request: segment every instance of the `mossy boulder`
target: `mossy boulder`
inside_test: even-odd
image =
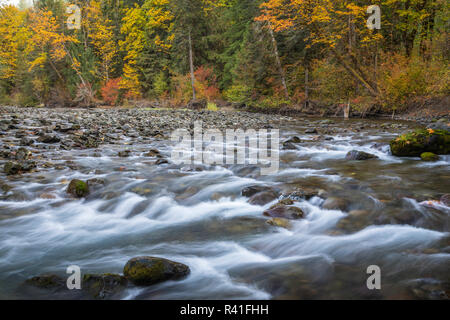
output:
[[[450,132],[445,130],[421,129],[410,133],[404,134],[395,139],[390,142],[391,151],[394,156],[405,157],[418,157],[425,152],[431,152],[437,154],[450,154]]]
[[[68,193],[75,197],[80,198],[87,196],[89,193],[89,188],[88,183],[85,182],[81,180],[75,179],[73,179],[69,184],[68,188],[67,189],[67,193]]]
[[[420,155],[420,156],[423,161],[435,161],[439,160],[439,156],[431,152],[425,152]]]
[[[176,280],[184,278],[191,272],[187,265],[162,258],[146,256],[142,256],[133,258],[126,263],[123,272],[126,278],[136,285],[150,285],[169,280]]]
[[[36,276],[26,280],[24,284],[39,288],[48,289],[61,289],[65,287],[66,283],[66,281],[62,278],[57,275],[51,274],[46,274],[42,275]]]
[[[30,160],[25,160],[27,161],[18,161],[20,162],[14,161],[9,161],[4,164],[4,173],[7,175],[13,175],[31,171],[32,169],[36,168],[36,164],[35,162]]]
[[[88,291],[89,295],[96,299],[102,299],[111,298],[116,296],[126,288],[128,281],[125,277],[117,274],[111,274],[107,273],[105,274],[87,274],[83,276],[82,289]]]

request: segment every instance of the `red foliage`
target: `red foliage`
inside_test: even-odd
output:
[[[121,79],[122,78],[118,78],[114,79],[111,79],[107,81],[105,85],[101,88],[101,94],[103,99],[107,104],[111,105],[115,105],[116,102],[118,98],[119,92],[119,83]]]

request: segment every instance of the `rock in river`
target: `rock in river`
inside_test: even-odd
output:
[[[28,160],[26,161],[17,162],[15,161],[9,161],[4,164],[4,171],[6,175],[13,175],[24,172],[28,172],[35,168],[36,168],[36,164],[34,161]]]
[[[425,152],[420,155],[420,156],[423,161],[435,161],[439,160],[439,156],[431,152]]]
[[[94,297],[96,299],[102,299],[109,298],[113,297],[118,294],[126,288],[128,282],[126,278],[120,275],[116,274],[87,274],[83,276],[82,289],[88,292],[90,296]]]
[[[378,157],[372,154],[367,153],[362,151],[353,150],[348,152],[345,158],[347,160],[359,160],[357,161],[364,160],[373,159],[378,158]]]
[[[395,139],[390,142],[391,151],[393,155],[403,157],[403,156],[418,157],[425,152],[431,152],[437,154],[450,154],[450,132],[445,130],[436,130],[429,128],[431,129],[425,129],[417,130],[408,134],[404,134]]]
[[[186,276],[191,272],[187,265],[162,258],[146,256],[142,256],[133,258],[127,262],[123,270],[124,276],[136,285],[150,285],[168,280],[175,280],[180,279]]]
[[[70,183],[67,189],[67,193],[68,193],[78,198],[86,197],[89,193],[89,188],[88,183],[85,182],[77,179],[73,179]]]
[[[268,216],[274,218],[297,219],[304,217],[304,212],[299,208],[295,206],[293,206],[287,205],[282,202],[279,202],[263,212],[263,215]],[[283,199],[286,200],[291,200],[289,199]]]
[[[322,208],[330,210],[339,210],[344,211],[347,209],[348,205],[348,201],[342,198],[332,197],[330,197],[323,203]]]

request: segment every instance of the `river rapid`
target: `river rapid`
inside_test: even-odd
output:
[[[441,156],[438,162],[424,162],[417,158],[399,158],[391,155],[388,142],[399,134],[418,127],[418,123],[381,120],[293,118],[243,113],[141,110],[61,110],[0,108],[0,167],[8,161],[8,153],[22,146],[30,151],[37,167],[31,171],[15,175],[0,174],[4,187],[0,194],[0,299],[37,298],[64,298],[44,293],[26,297],[21,289],[24,281],[33,276],[49,273],[67,277],[66,268],[70,265],[79,265],[83,273],[122,273],[123,267],[130,258],[144,255],[162,257],[189,265],[191,272],[187,278],[144,287],[130,285],[116,298],[124,299],[450,299],[450,208],[438,202],[431,202],[450,192],[450,156]],[[196,119],[207,125],[240,128],[279,128],[281,142],[296,136],[302,140],[291,149],[281,147],[279,171],[261,176],[258,165],[176,165],[169,160],[174,143],[169,140],[171,130],[188,125]],[[298,189],[314,190],[314,196],[296,198],[294,204],[305,212],[305,218],[290,221],[289,229],[268,224],[263,212],[279,200],[274,199],[265,204],[251,204],[242,193],[243,188],[256,185],[268,187],[281,198]],[[65,191],[71,179],[97,179],[88,196],[81,199],[70,198]],[[368,290],[366,283],[369,265],[378,265],[381,271],[381,290]],[[351,150],[365,151],[379,158],[363,161],[346,161],[345,156]],[[329,198],[340,199],[341,208],[325,209],[322,204]],[[160,156],[148,152],[157,149]]]

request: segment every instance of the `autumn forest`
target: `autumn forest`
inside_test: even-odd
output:
[[[183,106],[193,99],[201,99],[214,103],[232,102],[260,108],[278,108],[285,105],[296,106],[323,104],[351,104],[354,108],[365,109],[376,105],[388,112],[401,110],[412,100],[449,95],[449,2],[445,0],[147,0],[93,0],[87,1],[35,0],[33,5],[2,5],[0,9],[0,105],[40,106],[127,105],[142,101],[151,101],[166,106]],[[380,29],[367,27],[369,5],[377,5],[381,10]]]

